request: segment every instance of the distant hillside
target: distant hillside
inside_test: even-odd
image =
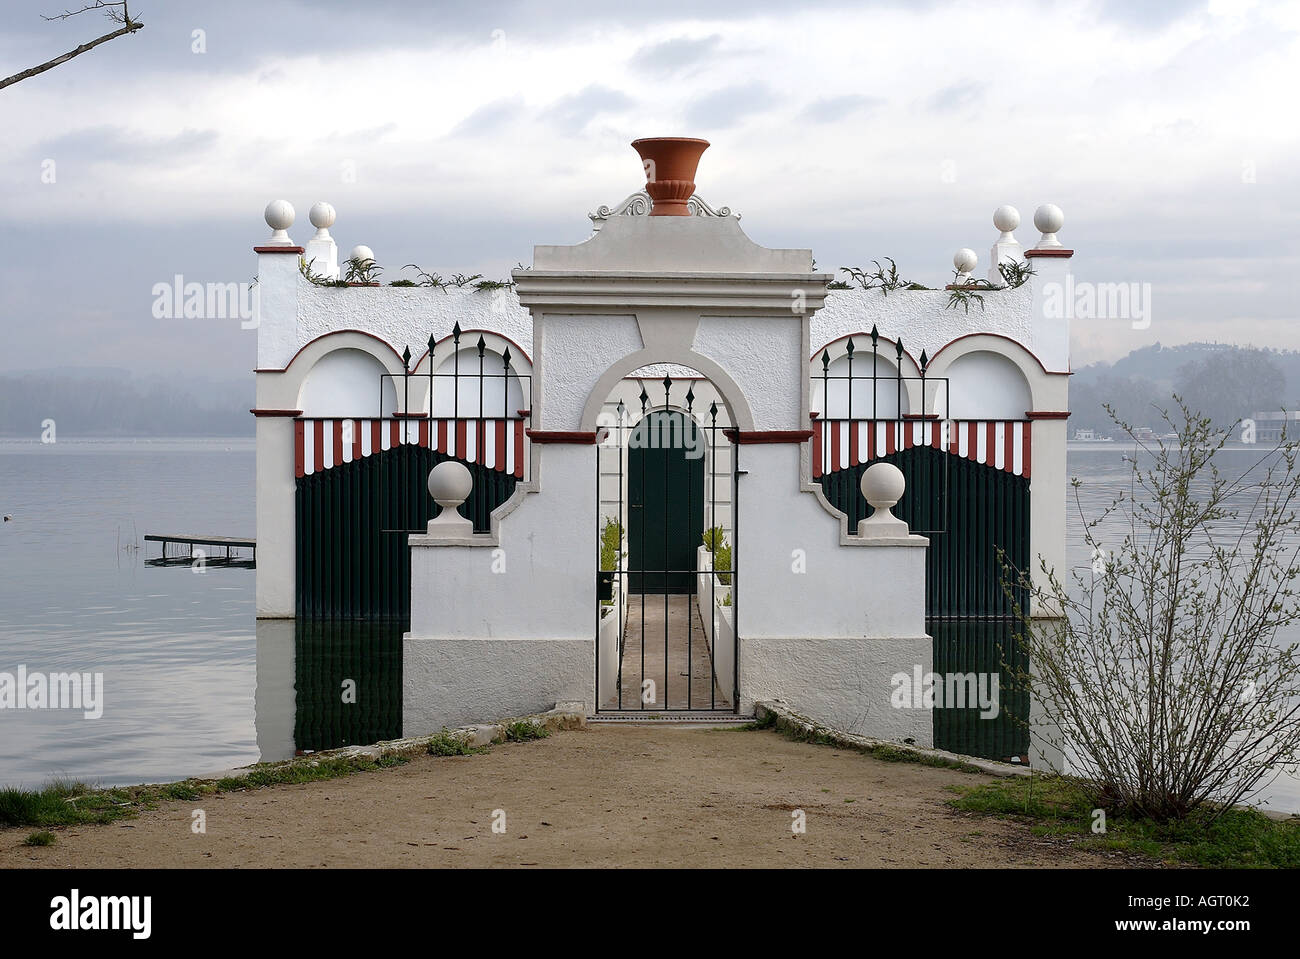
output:
[[[1109,402],[1121,418],[1135,426],[1149,426],[1162,433],[1158,410],[1173,406],[1172,395],[1178,393],[1194,409],[1210,417],[1219,427],[1228,428],[1238,419],[1262,410],[1296,409],[1300,391],[1300,356],[1298,352],[1204,343],[1166,347],[1157,344],[1134,351],[1113,364],[1098,363],[1076,370],[1070,384],[1071,429],[1090,428],[1107,435],[1115,428],[1102,406]]]
[[[189,379],[140,378],[122,370],[99,368],[71,368],[0,374],[0,435],[39,438],[44,420],[53,419],[59,436],[246,436],[254,434],[253,418],[248,411],[253,405],[253,378],[212,382]]]

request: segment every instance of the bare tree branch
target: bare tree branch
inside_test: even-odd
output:
[[[127,2],[105,2],[105,0],[96,0],[94,4],[89,4],[77,10],[66,10],[61,14],[42,17],[48,21],[68,19],[83,13],[101,10],[112,22],[122,24],[120,28],[87,43],[80,45],[71,51],[60,56],[6,78],[0,80],[0,89],[45,72],[70,60],[100,45],[118,37],[136,32],[144,27],[143,22],[131,19]],[[118,7],[122,10],[112,9]]]

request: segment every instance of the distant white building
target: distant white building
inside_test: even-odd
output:
[[[1284,428],[1289,439],[1294,440],[1300,437],[1300,411],[1264,411],[1252,413],[1250,418],[1254,426],[1254,442],[1261,444],[1275,445],[1281,441]],[[1243,421],[1243,427],[1248,425]]]

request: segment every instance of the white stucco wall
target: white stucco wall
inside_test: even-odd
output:
[[[535,452],[540,491],[523,495],[517,507],[498,524],[497,535],[483,534],[474,538],[480,545],[434,545],[425,537],[411,536],[412,581],[411,628],[403,642],[403,735],[419,735],[463,723],[493,720],[549,708],[562,701],[583,703],[595,709],[595,646],[597,633],[595,579],[596,518],[595,447],[591,445],[556,445]]]
[[[739,655],[742,707],[749,712],[755,701],[768,697],[785,698],[808,716],[851,731],[926,744],[932,742],[932,721],[928,710],[895,710],[890,703],[891,677],[919,665],[927,673],[932,662],[932,642],[925,629],[925,538],[918,537],[888,546],[843,546],[839,522],[799,487],[799,447],[793,444],[745,445],[738,451],[744,475],[739,492],[734,589],[734,623],[740,637]]]

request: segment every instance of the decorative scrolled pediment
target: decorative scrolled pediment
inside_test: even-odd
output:
[[[593,223],[593,229],[598,232],[607,220],[613,216],[645,216],[650,214],[652,202],[648,193],[643,190],[632,194],[613,207],[602,205],[595,212],[587,214]],[[687,201],[687,208],[692,216],[733,217],[738,221],[741,217],[739,213],[733,213],[729,207],[713,208],[696,194]]]

